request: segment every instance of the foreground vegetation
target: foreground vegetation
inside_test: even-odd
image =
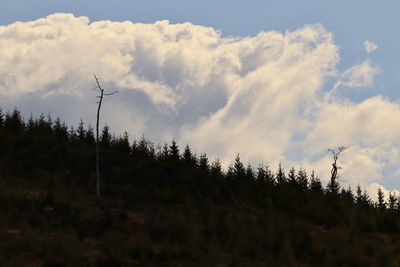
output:
[[[400,266],[400,206],[396,197],[392,196],[387,204],[382,197],[376,204],[359,187],[354,194],[350,189],[324,188],[318,178],[304,170],[270,170],[268,166],[245,167],[238,156],[225,173],[218,160],[210,163],[206,155],[195,155],[188,146],[181,151],[175,141],[158,148],[145,138],[130,143],[127,134],[117,137],[112,136],[108,127],[104,128],[101,137],[101,183],[102,195],[100,205],[95,204],[95,141],[92,129],[81,122],[76,130],[69,128],[58,119],[42,116],[23,121],[18,110],[0,115],[0,265],[9,266]]]

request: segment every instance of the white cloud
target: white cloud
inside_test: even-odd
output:
[[[377,183],[373,183],[369,185],[365,188],[366,190],[366,191],[373,201],[376,202],[378,199],[377,192],[379,187],[384,194],[385,201],[388,202],[389,194],[393,194],[398,197],[399,195],[400,197],[400,191],[398,190],[388,190],[382,185]]]
[[[334,87],[336,88],[340,86],[344,86],[352,88],[359,87],[373,87],[374,76],[379,73],[379,68],[371,65],[370,60],[366,60],[362,63],[354,66],[344,71],[338,81]]]
[[[0,27],[0,93],[3,104],[10,108],[17,106],[23,108],[25,112],[51,112],[66,119],[70,123],[77,123],[80,118],[93,124],[96,106],[94,93],[90,89],[94,87],[93,73],[99,74],[103,87],[112,90],[118,89],[120,93],[106,99],[102,122],[108,122],[117,133],[128,129],[132,136],[140,137],[143,133],[158,142],[168,141],[175,136],[181,144],[190,143],[198,153],[207,152],[211,158],[218,156],[227,164],[239,152],[243,160],[258,163],[266,160],[275,168],[279,161],[289,164],[302,164],[319,172],[323,181],[329,178],[330,157],[323,154],[327,148],[345,144],[349,148],[340,160],[343,169],[340,173],[345,183],[383,183],[385,174],[400,178],[400,142],[396,139],[400,134],[400,105],[378,96],[355,103],[323,90],[328,78],[339,78],[338,84],[349,87],[370,87],[378,70],[367,60],[338,76],[336,66],[339,60],[338,47],[334,44],[332,35],[320,25],[309,25],[292,32],[262,32],[255,36],[243,38],[223,38],[220,33],[212,28],[190,24],[171,24],[167,21],[160,21],[150,24],[104,21],[90,23],[86,17],[75,17],[69,14],[56,14],[33,22],[17,23]]]
[[[377,44],[374,43],[368,40],[367,40],[363,42],[365,50],[368,54],[369,54],[376,50],[377,48],[378,50],[378,48]]]

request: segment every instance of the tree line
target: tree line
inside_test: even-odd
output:
[[[81,120],[76,127],[66,125],[61,119],[42,114],[35,119],[32,115],[25,121],[18,109],[7,112],[0,110],[0,233],[18,229],[26,229],[26,236],[18,239],[0,244],[0,249],[11,256],[14,251],[28,251],[24,260],[29,259],[34,251],[43,258],[43,250],[53,247],[58,250],[54,253],[76,261],[70,265],[86,262],[109,262],[104,265],[124,266],[136,263],[161,266],[172,265],[210,266],[220,263],[243,266],[296,264],[334,266],[365,266],[371,263],[388,266],[398,261],[400,246],[396,242],[400,233],[400,198],[391,193],[387,201],[381,189],[377,190],[378,200],[374,201],[360,185],[354,191],[350,188],[344,188],[334,180],[325,186],[314,172],[295,168],[286,169],[280,164],[275,171],[266,163],[255,167],[244,163],[238,153],[227,169],[223,169],[219,159],[212,160],[205,154],[196,154],[188,144],[181,148],[175,140],[158,146],[145,137],[130,141],[129,134],[115,135],[107,125],[102,128],[99,139],[102,200],[103,211],[95,213],[96,179],[96,140],[93,128]],[[95,241],[101,247],[98,258],[92,259],[86,255]],[[61,259],[48,256],[47,262],[55,264]],[[41,240],[47,234],[52,236],[47,240]],[[20,265],[16,257],[12,265]]]

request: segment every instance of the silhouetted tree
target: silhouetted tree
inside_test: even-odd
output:
[[[53,126],[53,131],[57,137],[62,138],[67,138],[68,136],[68,127],[64,124],[66,123],[61,123],[61,122],[60,118],[57,118],[54,123]]]
[[[170,151],[169,150],[168,145],[166,142],[162,148],[161,155],[160,155],[162,160],[168,160]]]
[[[293,166],[289,171],[288,176],[288,182],[292,187],[296,187],[297,185],[296,172]]]
[[[212,163],[210,167],[210,174],[214,177],[222,177],[223,173],[222,170],[221,161],[220,163],[219,158],[216,158]]]
[[[77,135],[75,130],[73,126],[70,126],[70,128],[68,132],[68,137],[71,142],[75,142],[77,139]]]
[[[82,120],[80,120],[77,130],[77,135],[79,140],[82,141],[84,140],[86,136],[86,132],[84,128],[84,124]]]
[[[175,139],[173,139],[169,148],[169,157],[171,160],[176,162],[179,161],[180,157],[180,153],[179,148]]]
[[[186,145],[186,146],[183,153],[182,158],[185,165],[189,167],[193,167],[196,166],[196,159],[193,154],[189,146],[190,145]]]
[[[25,126],[25,124],[22,118],[21,114],[19,110],[15,108],[11,114],[7,112],[5,116],[5,120],[4,124],[6,129],[9,129],[13,134],[17,134],[22,132],[24,130]]]
[[[258,168],[257,169],[256,177],[257,179],[257,183],[262,185],[267,183],[267,175],[266,170],[264,166],[264,164],[260,164]]]
[[[395,193],[389,192],[388,203],[389,209],[392,210],[392,211],[396,209],[397,205],[398,201],[397,203],[397,198]]]
[[[89,124],[88,128],[85,133],[85,138],[88,143],[91,144],[95,142],[95,139],[93,127],[90,125]]]
[[[245,172],[245,177],[247,181],[254,181],[255,179],[255,173],[251,165],[249,163],[248,165]]]
[[[243,163],[241,162],[239,154],[237,154],[233,165],[233,169],[234,175],[236,179],[240,179],[245,177],[245,169]]]
[[[282,168],[281,163],[279,163],[278,170],[275,176],[276,176],[276,180],[278,184],[282,185],[286,183],[287,181],[287,180],[284,169]]]
[[[100,141],[99,137],[99,133],[100,113],[101,107],[104,96],[109,96],[114,94],[118,92],[119,91],[115,91],[111,93],[105,93],[103,88],[101,86],[99,81],[100,79],[94,74],[95,81],[97,86],[94,89],[100,94],[96,97],[99,98],[97,111],[96,122],[96,196],[97,202],[99,205],[100,189],[100,185],[99,154],[100,156],[99,147],[99,141]]]
[[[34,131],[36,127],[36,124],[32,114],[31,112],[27,125],[26,123],[26,129],[28,132],[28,133],[32,134]]]
[[[384,198],[384,194],[380,187],[378,187],[377,194],[378,197],[377,202],[377,208],[381,210],[385,210],[386,208],[386,203]]]
[[[201,154],[199,160],[199,166],[198,166],[200,171],[204,174],[202,175],[208,175],[210,170],[209,170],[210,168],[207,155],[205,154]]]
[[[123,154],[128,155],[130,154],[131,150],[129,139],[129,136],[127,132],[125,131],[123,135],[118,139],[117,143],[119,151],[121,151]]]
[[[315,176],[315,172],[313,170],[310,177],[310,188],[311,192],[316,193],[322,193],[323,190],[321,182],[319,178]]]
[[[341,168],[337,166],[337,161],[340,154],[341,153],[346,149],[346,148],[342,146],[335,149],[328,149],[328,151],[332,153],[333,156],[333,160],[331,174],[331,178],[327,186],[327,191],[332,194],[338,194],[339,192],[340,186],[338,180],[337,170]]]
[[[302,168],[300,168],[297,174],[296,179],[297,185],[298,185],[300,189],[304,190],[307,189],[308,185],[308,176],[306,171]]]
[[[101,145],[105,148],[109,148],[111,144],[112,140],[112,136],[110,132],[108,124],[107,126],[106,124],[103,128],[101,135],[100,140]]]

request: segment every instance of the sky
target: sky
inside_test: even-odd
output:
[[[347,147],[339,160],[341,181],[344,186],[360,184],[373,194],[379,185],[385,190],[400,190],[400,70],[397,65],[400,60],[400,37],[397,33],[400,25],[400,1],[316,1],[312,0],[250,1],[92,1],[4,0],[0,12],[0,106],[7,110],[18,107],[25,116],[51,113],[64,119],[67,123],[77,125],[80,119],[93,125],[95,120],[94,73],[101,77],[104,88],[120,92],[105,100],[102,125],[107,122],[117,134],[127,130],[133,140],[145,134],[159,145],[174,138],[182,145],[189,143],[197,153],[207,153],[212,160],[217,157],[227,166],[238,152],[244,162],[256,165],[265,161],[275,169],[280,162],[287,168],[293,166],[314,169],[323,181],[329,180],[331,157],[326,148]]]

